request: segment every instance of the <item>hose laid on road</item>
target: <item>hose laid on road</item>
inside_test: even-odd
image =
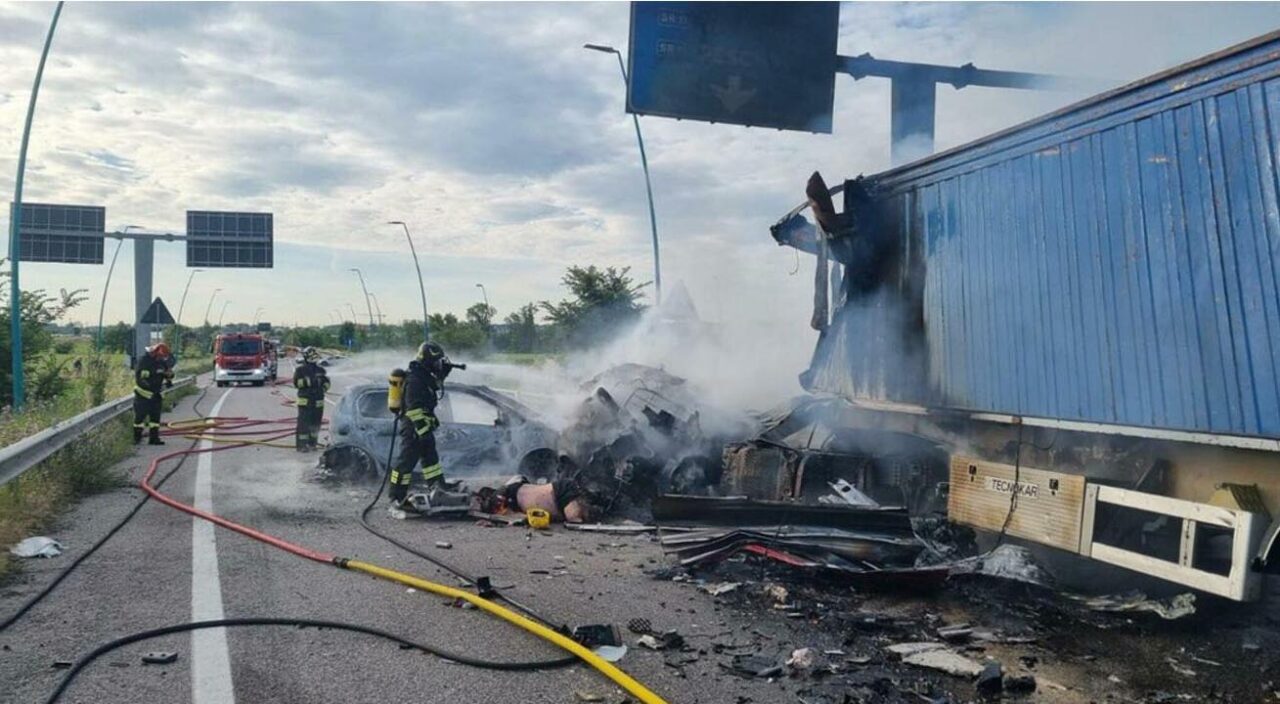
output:
[[[64,695],[81,671],[105,654],[134,643],[178,633],[214,628],[253,626],[290,626],[349,631],[371,635],[389,640],[403,647],[415,649],[456,663],[487,669],[511,671],[545,670],[545,662],[520,662],[498,663],[474,658],[410,640],[382,630],[360,625],[334,621],[277,617],[273,618],[246,617],[211,620],[172,625],[131,634],[103,644],[81,657],[69,668],[56,688],[46,700],[46,704],[55,704]]]
[[[182,456],[223,451],[247,446],[247,442],[206,448],[183,450],[165,454],[154,458],[140,483],[143,490],[157,500],[171,507],[303,558],[367,574],[428,592],[463,600],[484,611],[500,618],[567,651],[603,674],[644,704],[666,704],[664,700],[617,667],[597,655],[587,648],[539,623],[524,617],[490,600],[468,592],[436,583],[408,574],[384,568],[374,564],[333,555],[290,542],[179,501],[162,493],[149,483],[161,462]],[[247,419],[246,424],[255,422]]]
[[[125,515],[88,549],[60,571],[54,579],[20,606],[18,610],[0,622],[0,633],[9,628],[51,593],[76,569],[122,529],[141,509],[151,498],[151,494],[145,493]],[[156,483],[156,487],[161,486],[185,464],[185,457]],[[199,416],[199,406],[209,391],[207,385],[192,406],[194,412]],[[190,447],[194,449],[197,443],[193,442]]]

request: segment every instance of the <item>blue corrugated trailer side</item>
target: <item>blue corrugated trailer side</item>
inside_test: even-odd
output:
[[[976,142],[864,180],[882,226],[899,248],[895,278],[874,295],[850,295],[819,343],[809,380],[810,388],[852,396],[1056,419],[1272,438],[1280,435],[1280,35],[1274,33],[1105,94]],[[913,334],[921,340],[914,347],[900,343]]]

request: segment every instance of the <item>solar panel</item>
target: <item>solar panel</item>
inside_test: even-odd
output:
[[[19,261],[83,264],[102,264],[104,260],[105,226],[105,208],[97,206],[63,205],[34,203],[23,203],[19,234]],[[14,212],[11,202],[10,213],[11,220]]]
[[[273,214],[214,211],[187,211],[187,267],[257,268],[273,268]]]

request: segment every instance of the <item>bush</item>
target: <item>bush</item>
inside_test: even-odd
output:
[[[54,351],[59,354],[64,355],[70,355],[75,349],[75,340],[57,340],[54,344]]]
[[[106,398],[106,389],[111,377],[111,363],[107,356],[99,354],[90,358],[84,369],[84,377],[90,406],[95,407],[104,403]]]
[[[60,359],[50,356],[42,358],[35,371],[31,386],[31,394],[34,400],[50,400],[61,396],[68,388],[69,382],[66,377],[65,370],[68,363],[66,359]]]

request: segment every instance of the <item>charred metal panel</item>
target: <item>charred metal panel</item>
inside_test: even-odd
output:
[[[955,522],[993,532],[1006,531],[1008,535],[1026,539],[1073,552],[1079,550],[1084,501],[1085,477],[1081,476],[982,461],[958,455],[952,458],[948,507],[948,517]]]
[[[893,400],[964,409],[1112,424],[1280,438],[1280,139],[1280,33],[1273,33],[953,150],[867,179],[891,231],[899,235],[907,260],[901,269],[910,279],[869,301],[850,299],[819,343],[806,385],[858,399]],[[918,344],[897,344],[914,333]]]

